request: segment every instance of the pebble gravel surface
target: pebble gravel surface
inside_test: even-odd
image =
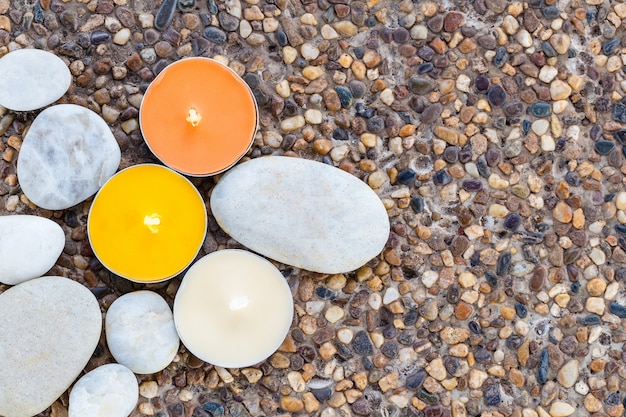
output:
[[[51,51],[67,62],[73,83],[60,102],[85,106],[105,118],[122,150],[122,168],[139,163],[158,162],[144,143],[138,124],[139,105],[150,81],[170,63],[189,56],[210,56],[228,65],[250,85],[260,108],[259,130],[246,158],[284,155],[320,161],[345,170],[368,184],[383,200],[392,228],[384,251],[358,270],[336,275],[316,274],[277,263],[292,288],[296,312],[290,333],[278,351],[263,363],[244,369],[222,369],[200,361],[181,347],[172,364],[156,374],[139,376],[139,401],[131,416],[183,417],[262,416],[500,417],[622,416],[626,399],[626,158],[626,31],[626,3],[621,0],[447,0],[438,2],[399,0],[52,0],[18,1],[0,0],[0,55],[28,46]],[[23,195],[15,172],[22,140],[36,113],[0,110],[0,213],[33,214],[55,220],[67,234],[64,252],[50,274],[67,276],[94,291],[104,312],[122,294],[141,289],[156,290],[171,305],[181,277],[160,284],[138,285],[109,273],[94,257],[86,237],[86,224],[90,201],[62,211],[40,210]],[[221,249],[240,247],[209,217],[209,233],[199,256]],[[104,337],[85,371],[113,360]],[[67,417],[67,392],[43,416]],[[194,183],[208,202],[216,178],[194,178]]]

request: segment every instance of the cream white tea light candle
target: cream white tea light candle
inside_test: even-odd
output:
[[[262,257],[243,250],[222,250],[205,256],[196,262],[187,272],[176,295],[174,306],[174,321],[181,341],[195,356],[211,364],[227,368],[238,368],[253,365],[266,359],[278,349],[289,331],[293,316],[293,299],[288,284],[278,269]]]

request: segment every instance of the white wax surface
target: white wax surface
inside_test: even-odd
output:
[[[284,340],[289,330],[293,316],[293,301],[291,292],[284,277],[270,262],[252,253],[241,250],[222,250],[205,256],[194,264],[186,274],[176,295],[174,306],[174,320],[180,338],[189,351],[204,361],[221,367],[234,368],[249,366],[262,361],[274,353]]]

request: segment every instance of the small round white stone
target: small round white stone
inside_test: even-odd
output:
[[[20,185],[29,200],[40,207],[51,210],[61,210],[78,204],[97,192],[102,185],[117,171],[121,158],[121,151],[106,122],[94,112],[86,108],[71,104],[63,104],[47,108],[36,117],[24,139],[19,155],[17,172]]]
[[[164,299],[156,293],[149,291],[138,291],[124,295],[113,302],[107,313],[105,323],[107,344],[111,353],[117,362],[127,367],[135,373],[140,374],[150,374],[158,372],[169,365],[178,351],[179,341],[174,322],[172,311]]]
[[[71,75],[66,63],[54,54],[45,51],[34,49],[23,49],[11,52],[0,59],[0,105],[16,111],[30,111],[44,107],[56,101],[65,94],[71,83]]]
[[[45,218],[28,215],[0,216],[0,282],[5,284],[12,285],[18,284],[27,280],[39,277],[46,273],[54,264],[64,249],[65,237],[63,230],[57,223]],[[33,252],[38,255],[33,257]]]
[[[69,417],[127,417],[134,409],[138,400],[138,384],[135,376],[127,367],[117,364],[108,364],[96,368],[79,379],[72,389],[69,398]]]

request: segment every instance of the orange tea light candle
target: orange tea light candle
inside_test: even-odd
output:
[[[258,111],[255,99],[248,85],[231,69],[217,61],[207,58],[188,58],[176,62],[165,68],[148,87],[141,104],[140,113],[140,126],[146,143],[155,156],[172,169],[187,175],[198,176],[214,175],[228,169],[244,156],[251,146],[257,127]]]
[[[190,181],[176,172],[159,165],[146,164],[131,167],[119,172],[108,180],[95,197],[88,216],[88,235],[94,253],[103,265],[113,273],[136,282],[156,282],[168,279],[182,272],[195,258],[205,238],[207,226],[207,216],[205,204],[200,194]]]

